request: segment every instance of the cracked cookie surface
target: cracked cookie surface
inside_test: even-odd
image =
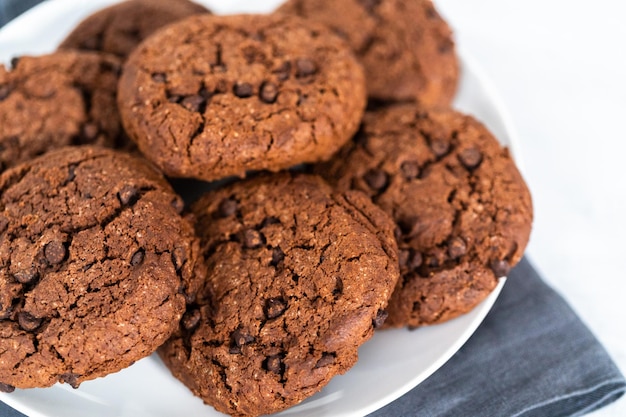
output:
[[[78,25],[60,44],[59,49],[72,49],[107,52],[113,54],[122,59],[126,58],[141,41],[163,26],[195,14],[208,13],[207,9],[200,5],[186,0],[127,0],[99,11],[89,16]]]
[[[452,101],[457,87],[459,71],[452,34],[446,22],[441,18],[430,0],[415,0],[411,1],[397,0],[289,0],[277,12],[308,18],[327,25],[337,34],[347,40],[365,69],[369,97],[378,100],[417,100],[426,106],[447,105]]]
[[[196,263],[199,247],[191,222],[180,215],[184,205],[164,179],[151,165],[137,158],[108,149],[93,147],[74,147],[52,151],[46,155],[5,171],[0,177],[0,382],[3,387],[29,388],[50,386],[58,381],[77,387],[81,382],[115,372],[152,353],[175,330],[188,302],[192,302],[199,284],[203,279],[203,265]]]
[[[351,143],[342,149],[332,161],[317,167],[317,171],[341,190],[356,189],[366,193],[395,220],[401,272],[401,276],[389,304],[386,326],[417,326],[441,322],[467,312],[485,298],[497,285],[497,278],[505,275],[520,260],[529,238],[533,214],[530,194],[507,149],[503,148],[484,126],[471,117],[452,111],[423,111],[411,105],[400,105],[366,112],[362,129]]]
[[[112,56],[98,53],[65,51],[37,57],[21,57],[13,61],[12,70],[0,65],[0,170],[37,156],[49,150],[68,145],[90,144],[122,147],[127,143],[122,130],[116,102],[117,84],[121,67],[119,60]]]
[[[158,351],[172,373],[207,403],[228,414],[249,416],[276,412],[295,404],[318,391],[335,375],[346,372],[357,361],[357,350],[384,321],[387,301],[398,278],[396,250],[391,219],[360,192],[337,193],[318,176],[281,174],[263,176],[230,185],[206,195],[191,207],[198,219],[197,228],[209,272],[205,285],[198,293],[198,304],[187,309],[179,331]]]
[[[355,134],[362,115],[366,99],[363,71],[346,44],[323,26],[307,22],[297,17],[264,15],[209,16],[193,16],[170,26],[149,38],[137,48],[126,63],[119,87],[119,106],[126,130],[145,155],[170,176],[213,180],[233,175],[243,176],[247,170],[266,170],[276,171],[302,163],[326,160]]]

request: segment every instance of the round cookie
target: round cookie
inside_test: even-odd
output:
[[[42,154],[49,150],[67,145],[92,144],[107,146],[121,146],[125,143],[116,103],[117,84],[121,66],[118,58],[100,53],[67,51],[36,57],[22,57],[13,61],[13,69],[8,69],[0,64],[0,170]]]
[[[451,103],[457,88],[459,73],[459,67],[450,28],[437,12],[431,0],[416,0],[412,1],[396,0],[288,0],[277,12],[308,18],[327,25],[336,33],[347,40],[365,69],[369,97],[378,100],[391,101],[417,100],[426,106],[445,106]]]
[[[160,31],[141,44],[127,61],[120,82],[118,100],[124,126],[141,151],[169,176],[213,180],[234,175],[243,176],[247,170],[267,170],[276,171],[302,163],[329,159],[357,130],[366,102],[364,78],[361,68],[345,43],[322,26],[307,22],[297,17],[266,15],[204,16],[191,17]]]
[[[174,375],[207,403],[230,415],[257,415],[276,412],[295,404],[318,391],[335,375],[346,372],[357,361],[357,350],[384,321],[387,301],[398,278],[397,254],[393,234],[393,222],[363,194],[353,191],[338,193],[317,176],[280,173],[233,184],[203,197],[192,208],[198,219],[197,228],[209,273],[204,287],[199,291],[197,306],[187,309],[179,331],[158,351]]]
[[[484,126],[471,117],[451,110],[423,111],[411,105],[394,106],[367,112],[362,129],[351,144],[346,146],[330,163],[316,167],[318,171],[341,190],[356,189],[364,191],[385,211],[393,217],[398,227],[396,234],[399,250],[401,277],[389,303],[386,327],[417,326],[442,322],[469,311],[488,295],[496,285],[499,277],[504,276],[521,258],[529,237],[533,215],[530,194],[507,149],[503,148]]]
[[[74,49],[105,52],[113,54],[122,59],[126,58],[141,41],[160,28],[176,21],[195,14],[208,13],[207,9],[200,5],[188,0],[127,0],[96,12],[85,19],[60,43],[59,49]]]
[[[105,148],[91,147],[69,147],[60,149],[5,171],[0,177],[0,385],[1,389],[45,387],[60,381],[76,387],[84,381],[116,372],[155,351],[177,327],[188,302],[192,302],[199,285],[204,279],[202,263],[195,264],[200,250],[191,221],[181,216],[182,200],[174,193],[161,174],[143,160]]]

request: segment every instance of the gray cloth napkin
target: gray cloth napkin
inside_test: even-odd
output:
[[[417,416],[463,416],[467,417],[492,416],[548,417],[579,416],[604,406],[620,398],[626,390],[626,381],[605,350],[562,298],[544,283],[525,258],[510,274],[504,289],[486,319],[466,344],[440,369],[417,387],[399,399],[370,415],[374,417]],[[0,27],[11,19],[39,2],[39,0],[0,0]],[[0,417],[22,417],[23,415],[0,402]]]
[[[604,406],[620,398],[626,390],[626,381],[603,347],[562,298],[542,281],[527,259],[523,259],[511,273],[498,299],[482,324],[463,347],[439,370],[403,397],[370,415],[374,417],[409,416],[439,417],[450,416],[506,416],[543,417],[580,416]]]

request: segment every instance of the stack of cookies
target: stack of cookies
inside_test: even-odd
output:
[[[522,257],[530,232],[533,212],[529,192],[509,153],[480,122],[450,108],[460,74],[451,33],[429,0],[290,0],[272,15],[215,16],[191,1],[129,0],[89,16],[51,55],[14,59],[10,68],[0,67],[0,288],[0,389],[45,387],[61,381],[73,385],[117,371],[156,351],[175,377],[208,404],[230,415],[253,416],[277,412],[300,402],[355,365],[358,348],[376,332],[393,327],[413,328],[440,323],[468,312],[483,300]]]

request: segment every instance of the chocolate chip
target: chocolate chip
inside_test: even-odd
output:
[[[419,219],[414,216],[406,216],[398,218],[397,222],[399,227],[402,235],[407,236],[413,236],[417,231],[419,227]]]
[[[44,255],[46,259],[50,265],[55,265],[61,263],[65,258],[67,254],[67,250],[63,242],[55,240],[55,241],[48,242],[44,248]]]
[[[324,352],[326,353],[323,353],[321,358],[319,359],[314,367],[314,369],[315,369],[327,366],[333,364],[335,361],[336,356],[334,353],[330,353]]]
[[[99,37],[88,37],[81,42],[81,47],[77,49],[97,50],[100,49],[100,44],[103,40]]]
[[[34,316],[27,312],[21,311],[23,312],[18,313],[18,323],[21,328],[26,331],[31,332],[37,329],[41,325],[43,320]]]
[[[465,255],[467,251],[467,247],[464,240],[459,237],[453,237],[448,242],[448,253],[451,259],[455,259]]]
[[[12,69],[16,69],[21,57],[17,56],[12,58],[11,57],[10,64]]]
[[[131,266],[136,266],[142,263],[144,259],[145,255],[145,251],[142,249],[138,249],[133,255],[130,262]]]
[[[261,85],[260,93],[260,97],[262,101],[269,104],[274,103],[277,97],[278,93],[278,88],[274,83],[266,82]]]
[[[314,61],[310,59],[306,58],[301,58],[296,60],[296,77],[300,78],[310,76],[317,72],[317,67]]]
[[[31,266],[31,269],[27,270],[20,271],[14,274],[14,278],[19,282],[22,284],[30,284],[34,282],[35,282],[38,277],[38,273]]]
[[[291,63],[287,61],[282,63],[280,67],[273,71],[277,76],[278,81],[284,81],[288,79],[291,71]]]
[[[454,47],[454,43],[449,40],[445,39],[442,39],[438,45],[438,52],[441,54],[447,54],[453,51]]]
[[[78,380],[79,375],[78,375],[71,373],[66,373],[59,376],[59,382],[69,384],[72,388],[76,389],[78,388],[80,384]]]
[[[137,201],[138,197],[139,197],[137,188],[131,185],[125,185],[118,193],[118,198],[122,205],[126,206],[132,204]]]
[[[11,92],[12,90],[9,85],[1,85],[0,88],[0,101],[1,101],[7,98]]]
[[[275,267],[279,265],[283,261],[285,257],[284,253],[280,247],[276,247],[272,249],[272,259],[270,263],[270,265]]]
[[[196,329],[200,323],[201,318],[201,314],[198,309],[194,309],[186,312],[181,320],[181,324],[186,331],[192,331]]]
[[[121,74],[122,69],[121,65],[117,62],[109,61],[103,61],[100,63],[100,67],[103,72],[112,72],[114,75],[119,77]]]
[[[265,239],[263,235],[259,232],[253,229],[248,229],[243,232],[243,242],[245,247],[249,249],[253,249],[261,247],[265,243]]]
[[[13,392],[15,389],[15,387],[11,385],[3,383],[0,382],[0,392],[9,393]]]
[[[219,217],[225,218],[234,215],[238,209],[238,205],[237,201],[231,198],[226,198],[219,203],[218,210]]]
[[[184,208],[184,202],[181,198],[177,197],[174,197],[170,203],[171,205],[178,214],[180,214],[183,212]]]
[[[205,109],[206,99],[200,95],[191,95],[187,96],[180,101],[180,104],[188,110],[194,112],[204,112]]]
[[[430,141],[430,147],[436,157],[441,157],[447,154],[449,150],[450,146],[450,145],[447,141],[440,139],[434,139]]]
[[[239,329],[237,329],[231,333],[231,344],[229,352],[234,354],[241,353],[241,347],[247,344],[254,342],[255,338],[252,336],[245,333]]]
[[[436,11],[432,5],[433,4],[429,4],[426,9],[426,14],[429,19],[438,19],[439,17],[438,13]]]
[[[179,95],[170,95],[172,96],[168,96],[168,102],[173,103],[178,103],[181,101],[182,97]]]
[[[152,80],[159,83],[163,83],[166,82],[166,75],[163,73],[153,73],[151,76]]]
[[[408,180],[416,178],[419,174],[419,166],[418,162],[414,161],[406,161],[401,164],[401,170],[404,177],[404,178]]]
[[[76,164],[72,164],[68,166],[68,173],[66,178],[66,182],[70,182],[74,180],[76,175],[75,176],[75,171],[77,167],[77,165]]]
[[[505,276],[509,273],[511,268],[509,264],[506,260],[493,260],[490,265],[491,268],[497,278]]]
[[[266,300],[264,308],[264,312],[268,320],[269,319],[273,319],[282,315],[285,311],[287,307],[286,301],[280,297],[270,298]]]
[[[264,368],[269,371],[278,374],[282,374],[284,371],[284,366],[282,362],[282,355],[280,354],[268,356],[264,362]]]
[[[363,178],[367,184],[370,188],[376,191],[381,191],[387,186],[388,182],[388,178],[387,174],[383,171],[379,169],[371,169],[366,172]]]
[[[468,169],[473,169],[477,167],[481,163],[482,159],[482,154],[478,149],[474,148],[467,148],[459,153],[458,157],[461,163]]]
[[[172,261],[175,267],[176,271],[179,271],[185,263],[187,259],[186,252],[183,248],[178,247],[177,246],[172,253]]]
[[[343,290],[344,288],[342,279],[340,277],[336,277],[335,280],[335,288],[334,288],[332,293],[335,299],[337,299],[343,292]]]
[[[236,96],[240,98],[247,98],[252,96],[253,94],[253,88],[251,84],[247,83],[238,83],[233,87],[233,91]]]
[[[374,319],[373,320],[373,326],[376,330],[376,328],[380,328],[384,323],[388,315],[387,311],[380,309],[379,309]]]

